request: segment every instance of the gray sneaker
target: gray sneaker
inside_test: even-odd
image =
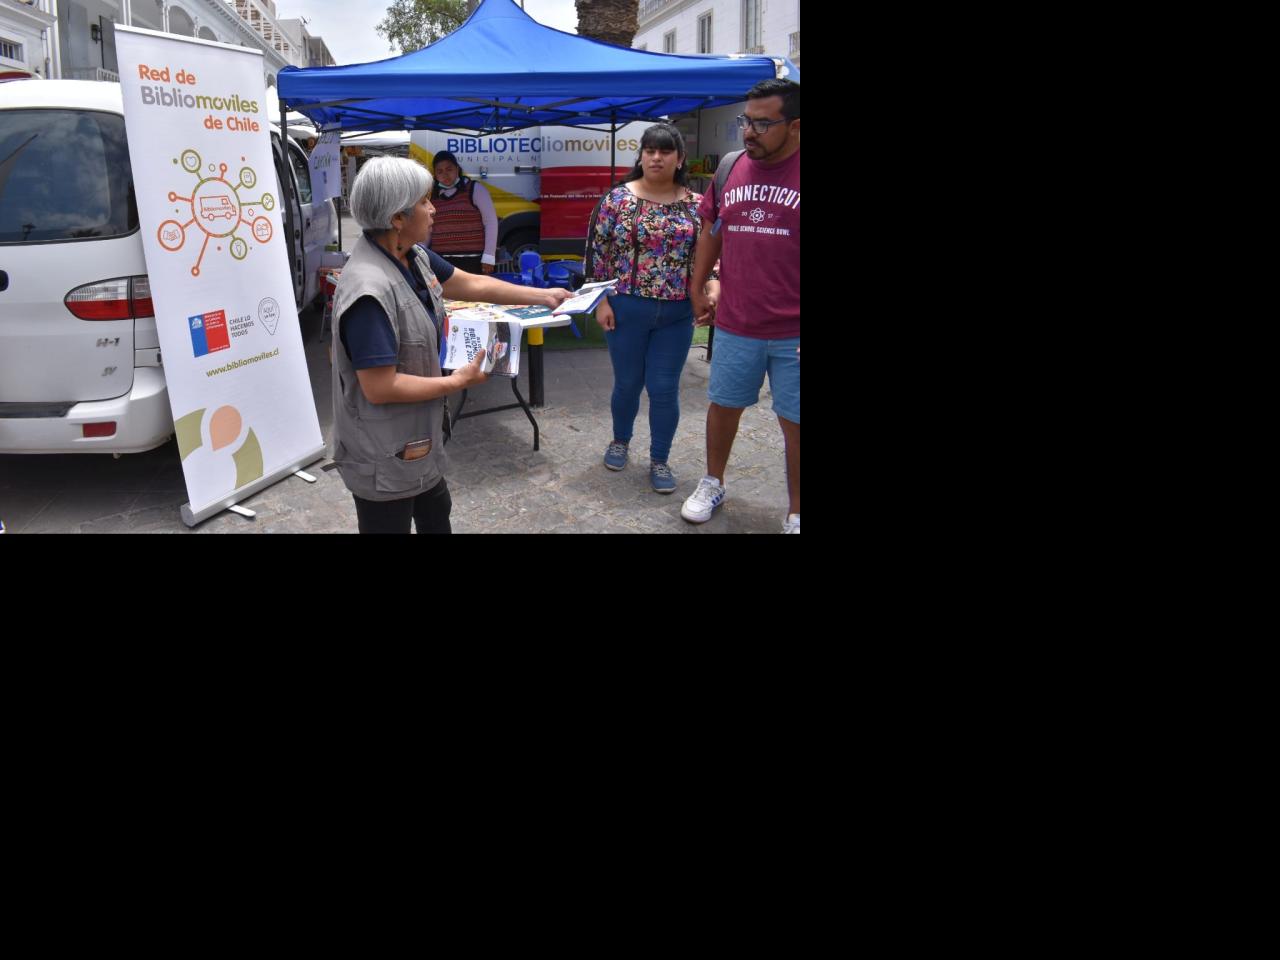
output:
[[[677,483],[673,473],[666,462],[651,461],[650,474],[652,489],[661,494],[670,494],[675,491]]]
[[[789,514],[783,525],[782,534],[800,534],[800,514]]]
[[[628,444],[614,440],[608,446],[604,455],[604,464],[609,470],[620,471],[625,467],[628,457]]]

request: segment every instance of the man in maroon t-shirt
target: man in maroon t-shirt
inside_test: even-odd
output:
[[[782,532],[800,533],[800,85],[777,79],[760,82],[748,92],[745,113],[738,118],[745,150],[726,179],[722,196],[713,188],[704,196],[698,211],[702,221],[691,286],[691,296],[696,325],[716,324],[716,335],[711,367],[707,424],[707,474],[681,508],[682,517],[693,523],[706,522],[726,497],[724,473],[743,410],[757,402],[766,371],[784,441],[790,507]],[[720,264],[720,298],[703,291],[717,258]]]

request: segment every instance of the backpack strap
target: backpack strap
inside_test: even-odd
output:
[[[744,154],[746,150],[738,150],[726,154],[721,160],[718,166],[714,177],[713,208],[715,215],[712,222],[718,222],[722,197],[727,180],[734,165]]]

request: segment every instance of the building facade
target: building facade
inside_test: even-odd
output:
[[[311,34],[307,29],[305,18],[278,20],[281,27],[301,52],[305,62],[295,64],[301,67],[333,66],[337,64],[322,38]]]
[[[639,0],[638,27],[632,47],[661,53],[730,55],[747,53],[787,58],[800,67],[800,0]],[[735,118],[742,110],[742,103],[702,110],[674,120],[684,136],[697,189],[705,191],[710,185],[710,175],[724,154],[742,148],[742,135]]]
[[[264,55],[264,71],[268,86],[274,87],[276,73],[286,65],[305,66],[333,64],[333,59],[321,38],[310,36],[301,21],[281,21],[276,18],[274,0],[0,0],[0,78],[36,75],[47,78],[119,81],[113,29],[118,24],[261,49]]]
[[[800,67],[800,0],[639,0],[638,29],[632,47],[657,52],[687,54],[726,54],[751,53],[788,58]]]
[[[28,76],[37,73],[46,77],[45,67],[47,36],[56,23],[56,17],[48,10],[48,0],[0,0],[0,79]]]

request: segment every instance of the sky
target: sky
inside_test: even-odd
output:
[[[306,18],[308,33],[322,37],[339,65],[379,60],[398,55],[375,30],[375,25],[384,17],[391,0],[276,0],[277,17],[281,19]],[[577,14],[573,0],[524,0],[525,12],[540,23],[570,33],[576,33]]]

